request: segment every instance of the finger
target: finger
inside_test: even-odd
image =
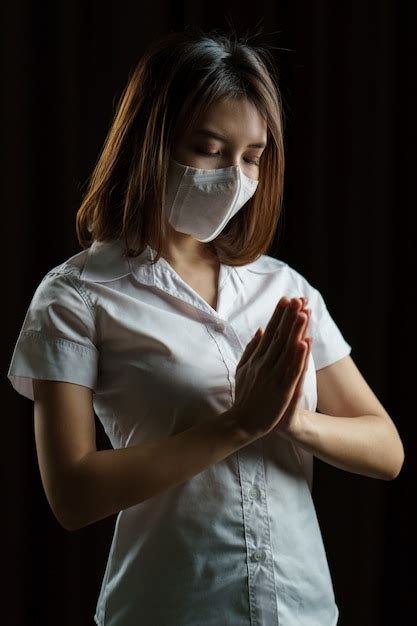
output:
[[[311,309],[306,309],[307,317],[308,315],[304,331],[304,336],[303,338],[307,337],[307,335],[310,329],[310,324],[312,312]]]
[[[311,317],[311,313],[310,309],[305,309],[307,310],[302,310],[302,313],[304,313],[306,317],[305,318],[305,322],[301,329],[300,330],[298,337],[299,341],[304,339],[308,336],[309,322]]]
[[[285,413],[285,415],[291,415],[295,410],[297,406],[299,400],[302,394],[304,383],[305,374],[308,368],[309,356],[309,349],[305,347],[304,352],[304,363],[303,368],[297,382],[295,384],[294,391]],[[283,424],[282,420],[279,420],[277,428],[280,428]]]
[[[304,362],[303,369],[296,385],[294,393],[294,397],[296,401],[301,397],[303,390],[304,382],[306,373],[308,368],[310,351],[311,351],[311,338],[307,338],[303,343],[305,343],[307,347],[306,348],[304,358]]]
[[[281,317],[279,324],[267,345],[263,353],[267,351],[267,359],[273,367],[279,357],[285,349],[286,343],[290,334],[294,321],[301,306],[301,299],[293,298],[287,306]]]
[[[303,344],[299,342],[303,338],[303,334],[307,319],[307,313],[299,311],[296,315],[287,337],[282,338],[278,337],[271,348],[271,359],[272,367],[276,370],[277,376],[281,378],[283,376],[283,372],[291,378],[292,366],[295,362],[296,366],[298,363],[300,349],[303,350]]]
[[[286,361],[282,363],[282,371],[284,372],[279,375],[285,388],[290,387],[289,392],[291,398],[295,392],[296,387],[305,365],[305,354],[307,350],[307,344],[304,342],[300,342],[294,349]]]
[[[268,357],[271,361],[271,364],[275,363],[280,354],[282,353],[285,348],[286,343],[291,332],[292,327],[297,315],[297,309],[300,305],[292,301],[290,302],[282,316],[279,325],[272,336],[268,350]]]
[[[271,351],[274,361],[278,367],[282,365],[285,367],[285,363],[289,358],[289,354],[293,352],[294,348],[298,342],[298,339],[301,338],[307,319],[307,313],[298,310],[292,318],[288,317],[279,335],[275,341]]]
[[[309,324],[311,317],[311,310],[307,308],[308,309],[302,309],[298,312],[305,314],[306,318],[305,319],[305,323],[300,331],[299,336],[298,338],[301,340],[305,339],[307,337],[309,328]]]
[[[291,301],[287,296],[283,296],[279,301],[263,333],[262,341],[260,342],[258,354],[261,356],[267,351],[268,347],[272,342],[272,341],[277,325],[279,325],[282,318],[287,308]]]
[[[245,348],[239,361],[238,366],[239,367],[243,366],[246,363],[257,346],[262,336],[262,330],[258,329],[256,333],[248,343]]]
[[[291,329],[299,311],[301,310],[301,300],[294,298],[288,305],[280,321],[279,325],[276,329],[274,339],[281,338],[285,341],[288,337],[291,331]]]

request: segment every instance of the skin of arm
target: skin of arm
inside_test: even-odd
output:
[[[64,482],[67,499],[71,504],[66,507],[67,513],[64,527],[68,530],[76,530],[137,504],[187,480],[212,465],[224,459],[250,442],[248,436],[239,430],[231,412],[226,411],[214,419],[198,424],[187,430],[178,434],[144,442],[127,448],[94,451],[86,455],[72,468]]]
[[[95,418],[93,403],[93,390],[85,386],[67,382],[44,379],[34,379],[34,430],[40,474],[47,500],[58,522],[68,531],[77,530],[142,502],[186,481],[250,443],[254,439],[239,427],[232,409],[227,410],[174,435],[147,439],[135,445],[113,449],[97,450]]]
[[[275,430],[278,435],[293,442],[320,459],[340,469],[378,479],[391,480],[397,477],[401,470],[404,459],[404,448],[396,426],[363,377],[350,355],[332,364],[316,371],[317,382],[318,412],[298,407],[290,420],[284,415]]]

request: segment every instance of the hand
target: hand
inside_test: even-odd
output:
[[[307,336],[307,330],[311,315],[311,310],[307,309],[305,304],[304,309],[308,315],[308,317],[303,330],[300,339],[309,343],[308,351],[306,354],[303,372],[298,381],[294,394],[286,411],[276,427],[272,431],[287,440],[293,440],[296,435],[299,431],[301,427],[300,422],[300,415],[297,409],[297,404],[302,394],[305,376],[308,366],[310,351],[311,353],[312,338]]]
[[[236,373],[235,402],[232,409],[238,426],[252,438],[256,439],[270,432],[276,427],[287,411],[295,410],[295,403],[291,402],[296,390],[299,398],[303,377],[310,348],[310,342],[303,337],[308,319],[308,314],[304,307],[303,299],[282,297],[279,302],[263,334],[254,337],[247,346],[237,366]]]

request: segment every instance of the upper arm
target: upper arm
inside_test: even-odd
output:
[[[316,371],[317,387],[317,408],[321,413],[336,416],[380,415],[391,421],[388,414],[364,378],[350,355],[348,355],[329,365]]]
[[[97,450],[96,439],[95,418],[92,399],[92,389],[82,385],[58,381],[33,379],[34,399],[34,427],[38,462],[43,486],[49,503],[57,519],[65,528],[69,528],[67,521],[71,516],[71,508],[76,501],[76,487],[71,479],[71,473],[77,464],[84,456]]]

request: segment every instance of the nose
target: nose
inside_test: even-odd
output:
[[[241,163],[241,157],[237,156],[234,158],[225,158],[221,167],[225,168],[233,166],[239,166],[240,170],[249,178],[255,180],[259,180],[259,172],[257,166],[251,166],[249,163],[245,165]]]

